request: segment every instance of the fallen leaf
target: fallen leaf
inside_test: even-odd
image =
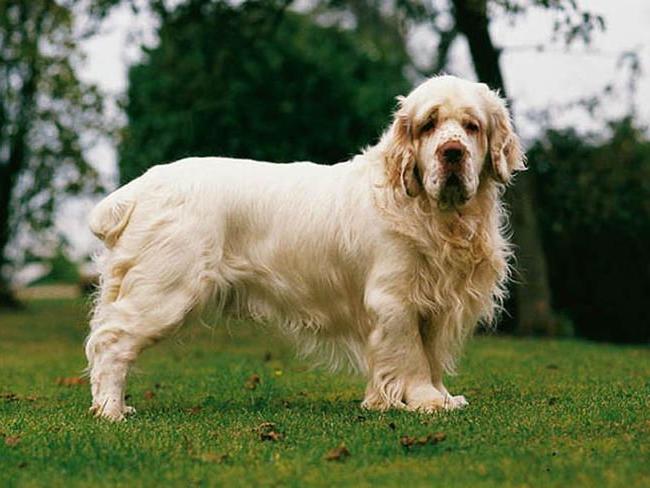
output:
[[[275,431],[267,431],[269,432],[264,432],[260,434],[260,437],[262,441],[271,441],[275,442],[281,440],[282,440],[282,434]]]
[[[277,377],[282,376],[283,372],[281,369],[277,368],[274,371],[274,375]]]
[[[21,440],[20,436],[9,436],[5,437],[5,445],[9,447],[13,447],[17,445]]]
[[[187,412],[191,414],[198,414],[202,409],[202,407],[197,405],[198,406],[189,407],[191,408],[186,409]]]
[[[3,393],[0,393],[0,398],[7,402],[20,401],[35,401],[39,398],[34,395],[20,396],[12,392],[7,392]]]
[[[260,440],[265,441],[271,441],[275,442],[283,439],[283,435],[277,431],[273,422],[264,422],[257,427],[256,430],[259,434]]]
[[[330,461],[343,461],[351,455],[350,451],[347,448],[343,442],[339,446],[327,452],[325,456],[325,460]]]
[[[155,397],[155,393],[154,392],[150,390],[146,390],[143,395],[145,399],[150,400],[154,398]]]
[[[80,377],[60,377],[62,378],[57,378],[56,382],[58,385],[65,386],[76,386],[83,385],[87,383],[87,379]]]
[[[437,432],[435,433],[429,434],[426,436],[419,437],[415,437],[404,435],[400,438],[400,444],[407,449],[416,446],[423,446],[428,444],[433,445],[440,443],[446,439],[446,434],[442,432]]]
[[[257,374],[252,374],[247,380],[245,384],[245,388],[252,390],[256,389],[257,385],[259,385],[261,381],[260,378],[261,377]]]

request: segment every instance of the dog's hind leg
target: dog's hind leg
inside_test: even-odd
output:
[[[126,414],[132,413],[133,409],[125,405],[124,395],[128,370],[141,351],[164,337],[181,325],[186,315],[199,302],[197,287],[188,286],[197,281],[188,279],[191,269],[170,273],[170,266],[178,267],[185,263],[168,263],[165,270],[141,263],[131,268],[125,273],[117,291],[111,280],[117,279],[112,269],[105,281],[91,321],[91,331],[86,342],[86,353],[88,361],[93,401],[91,409],[96,415],[112,420],[123,420]]]

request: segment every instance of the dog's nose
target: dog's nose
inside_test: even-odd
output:
[[[466,152],[464,146],[460,143],[455,141],[451,141],[444,144],[440,147],[439,152],[439,156],[442,161],[447,164],[451,165],[455,165],[459,163],[464,159]]]

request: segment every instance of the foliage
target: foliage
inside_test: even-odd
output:
[[[533,8],[545,9],[554,15],[553,30],[553,41],[561,39],[566,45],[579,41],[586,44],[590,43],[594,33],[605,30],[606,21],[602,16],[584,9],[581,5],[588,5],[588,2],[580,2],[576,0],[489,0],[490,6],[496,9],[500,9],[512,17],[525,14]]]
[[[650,366],[647,349],[568,341],[480,338],[471,343],[459,376],[451,380],[451,390],[467,395],[471,405],[464,411],[434,415],[421,415],[405,411],[367,412],[358,407],[364,389],[360,378],[307,370],[304,363],[293,358],[293,353],[268,336],[269,332],[238,321],[211,330],[199,324],[185,330],[185,338],[163,343],[142,358],[129,386],[130,401],[139,412],[119,426],[94,419],[86,412],[90,401],[88,386],[78,376],[84,365],[82,343],[86,328],[86,313],[77,301],[30,303],[26,312],[1,315],[0,344],[2,383],[0,391],[0,485],[9,488],[16,486],[419,486],[499,487],[522,486],[566,487],[571,486],[647,487],[650,454],[648,412]],[[330,452],[343,444],[350,455],[334,457]],[[254,389],[245,387],[253,373],[261,379]]]
[[[54,255],[44,263],[49,266],[49,270],[46,275],[40,278],[33,283],[33,285],[52,284],[59,284],[63,283],[70,284],[80,284],[80,276],[78,268],[78,264],[70,259],[62,247],[58,247]]]
[[[650,288],[650,268],[647,257],[650,234],[650,142],[628,117],[610,125],[611,136],[606,139],[579,135],[573,130],[550,130],[529,151],[530,166],[537,172],[537,201],[547,255],[555,305],[575,322],[576,330],[583,337],[605,340],[649,342],[650,338],[650,325],[647,320],[647,292]]]
[[[130,70],[126,110],[128,121],[120,148],[120,170],[123,183],[139,175],[149,166],[189,155],[222,155],[278,161],[307,160],[330,163],[343,160],[377,137],[386,123],[394,106],[394,97],[408,89],[403,74],[406,57],[401,44],[385,50],[368,38],[358,39],[354,31],[319,26],[309,17],[291,12],[272,2],[246,2],[236,8],[222,1],[192,0],[161,16],[160,45],[146,51],[144,61]]]
[[[15,246],[18,236],[28,234],[33,241],[51,229],[53,217],[62,196],[93,193],[100,190],[98,175],[86,160],[84,149],[100,134],[104,133],[102,99],[96,87],[83,82],[79,78],[76,69],[81,60],[73,9],[75,2],[67,1],[39,0],[15,2],[0,0],[0,295],[6,287],[11,260],[16,258]],[[13,254],[9,253],[9,242],[14,242]]]

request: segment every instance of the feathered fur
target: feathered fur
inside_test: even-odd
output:
[[[222,158],[193,158],[154,168],[104,199],[90,215],[91,230],[107,244],[98,261],[102,281],[86,344],[95,413],[116,420],[132,410],[124,405],[124,386],[128,369],[141,350],[179,328],[188,313],[208,307],[223,315],[243,316],[278,325],[304,355],[315,355],[333,368],[348,364],[369,378],[364,405],[369,408],[404,407],[426,411],[463,406],[464,397],[451,397],[442,384],[442,374],[453,372],[462,345],[479,322],[490,323],[503,302],[511,251],[504,234],[505,214],[499,198],[508,175],[523,164],[507,158],[520,148],[509,121],[499,119],[496,95],[480,85],[448,77],[431,79],[402,101],[395,122],[378,143],[350,161],[327,167],[304,162],[283,165]],[[418,132],[428,104],[454,104],[456,98],[484,114],[484,133],[474,139],[462,135],[452,125],[439,131],[467,145],[467,169],[458,173],[471,197],[462,207],[441,210],[444,193],[437,195],[432,190],[440,162],[427,152],[434,138]],[[512,146],[499,167],[499,178],[484,164],[494,138]],[[490,157],[501,154],[502,146]]]

